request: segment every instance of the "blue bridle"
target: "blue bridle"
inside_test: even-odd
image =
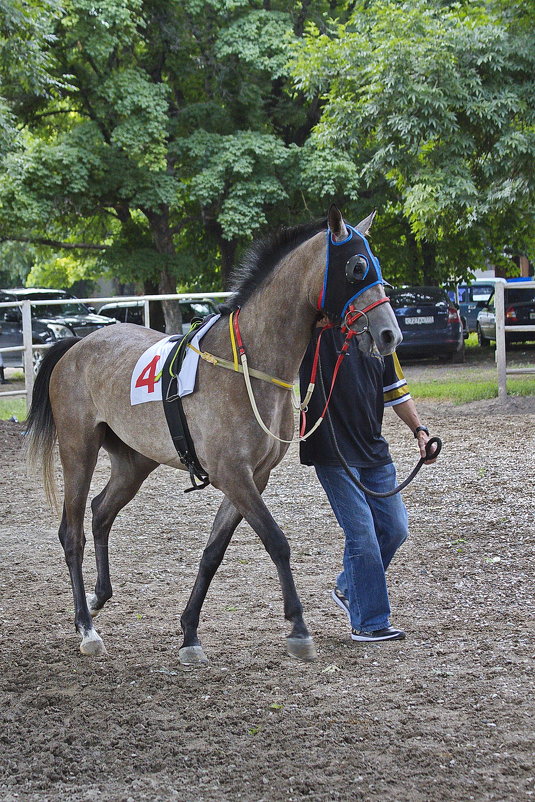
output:
[[[364,292],[373,286],[385,283],[383,278],[379,261],[373,254],[366,238],[356,229],[346,223],[349,234],[344,240],[334,242],[330,229],[327,230],[326,261],[322,291],[318,300],[318,309],[322,311],[333,321],[340,321],[344,319],[350,304]]]

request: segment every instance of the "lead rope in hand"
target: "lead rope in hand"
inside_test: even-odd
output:
[[[362,491],[366,494],[374,498],[386,498],[395,495],[405,488],[414,478],[418,473],[425,462],[429,459],[437,458],[442,448],[442,442],[440,438],[435,436],[429,439],[425,446],[426,452],[426,456],[420,459],[414,468],[406,479],[390,491],[384,492],[376,492],[364,486],[354,475],[340,451],[337,441],[332,421],[329,410],[325,409],[325,414],[333,448],[340,463],[346,473],[353,483]],[[325,403],[326,397],[321,364],[320,360],[318,368],[318,383]],[[434,444],[437,449],[431,454],[431,449]]]

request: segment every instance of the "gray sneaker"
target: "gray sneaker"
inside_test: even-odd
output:
[[[349,607],[349,601],[340,590],[336,585],[331,594],[331,597],[336,604],[345,612],[351,624],[350,612]]]
[[[390,627],[370,632],[354,630],[353,628],[351,636],[352,640],[360,642],[379,642],[389,640],[398,640],[405,639],[406,636],[404,631],[390,626]]]

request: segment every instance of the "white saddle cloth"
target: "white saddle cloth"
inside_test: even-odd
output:
[[[132,374],[130,394],[131,406],[150,401],[162,401],[161,373],[168,355],[176,343],[171,336],[161,339],[144,352],[137,362]],[[191,349],[187,348],[178,379],[178,391],[180,397],[190,394],[194,391],[198,365],[199,355]],[[216,315],[201,326],[191,341],[192,345],[200,350],[200,342],[205,333],[219,320],[220,315]]]

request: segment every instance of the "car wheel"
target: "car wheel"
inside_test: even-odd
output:
[[[466,352],[464,339],[461,348],[450,355],[450,362],[454,364],[461,364],[465,362]]]
[[[478,343],[480,347],[489,347],[490,345],[490,339],[484,336],[482,332],[481,328],[479,324],[477,324],[477,333]]]
[[[33,370],[35,376],[38,373],[44,357],[43,351],[39,350],[34,350],[32,358]]]

